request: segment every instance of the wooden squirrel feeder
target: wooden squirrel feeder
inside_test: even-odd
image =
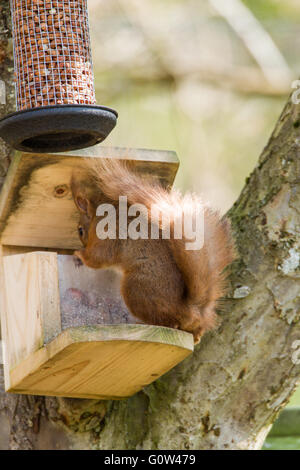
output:
[[[91,58],[87,9],[87,0],[11,0],[16,83],[17,112],[0,120],[0,136],[19,151],[15,154],[0,196],[0,231],[1,325],[4,354],[5,387],[7,392],[84,398],[119,399],[130,396],[169,370],[192,352],[194,343],[192,334],[168,328],[138,324],[128,311],[120,294],[120,276],[112,270],[94,270],[79,265],[72,253],[81,246],[77,230],[79,215],[73,200],[70,185],[72,171],[83,172],[87,158],[109,158],[132,160],[137,171],[150,174],[159,179],[165,186],[172,185],[178,166],[176,154],[168,152],[112,148],[108,149],[93,145],[104,140],[116,123],[117,113],[113,110],[96,105]]]
[[[15,156],[0,196],[1,276],[1,321],[4,352],[5,386],[8,392],[87,398],[118,399],[130,396],[175,366],[193,351],[193,336],[185,332],[168,328],[139,324],[129,313],[120,295],[120,275],[112,270],[94,270],[78,264],[71,251],[80,247],[77,231],[78,212],[72,199],[70,181],[72,171],[82,169],[86,158],[114,158],[131,160],[139,172],[152,174],[165,185],[172,185],[178,166],[178,161],[175,153],[145,150],[133,150],[95,146],[84,150],[58,154],[52,153],[37,154],[19,152]]]

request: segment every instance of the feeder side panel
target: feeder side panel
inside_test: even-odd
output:
[[[87,0],[62,0],[58,1],[48,0],[10,0],[11,4],[13,28],[15,71],[17,110],[31,109],[42,106],[69,104],[76,104],[91,105],[96,104],[89,31]]]

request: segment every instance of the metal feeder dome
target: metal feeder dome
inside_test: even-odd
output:
[[[55,152],[72,150],[90,146],[103,141],[115,126],[117,119],[117,112],[109,108],[96,105],[88,20],[87,0],[10,0],[13,26],[14,56],[17,112],[11,114],[0,120],[0,136],[15,149],[31,152]]]

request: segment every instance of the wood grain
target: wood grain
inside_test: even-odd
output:
[[[32,253],[3,256],[3,309],[1,313],[1,324],[3,321],[3,339],[5,343],[5,364],[9,369],[17,364],[31,353],[41,347],[60,333],[61,329],[57,266],[57,254],[48,252],[36,252]]]
[[[167,328],[145,325],[112,325],[114,326],[80,327],[66,330],[50,343],[38,351],[32,354],[10,372],[10,388],[6,391],[30,394],[62,396],[80,398],[116,399],[129,397],[165,373],[190,354],[193,350],[193,338],[190,334],[177,330]]]
[[[3,258],[4,253],[3,248],[0,244],[0,283],[1,287],[0,292],[0,320],[1,328],[2,350],[2,358],[4,366],[4,379],[6,385],[10,383],[9,372],[9,364],[7,358],[7,342],[8,334],[7,313],[7,309],[6,294],[4,273]]]
[[[37,251],[20,253],[21,248],[16,248],[18,254],[12,254],[14,248],[3,246],[1,260],[2,269],[1,278],[3,282],[1,312],[1,320],[5,349],[4,362],[6,390],[11,392],[84,398],[111,398],[115,399],[130,396],[169,370],[193,351],[193,338],[191,334],[177,330],[149,325],[133,324],[134,320],[125,307],[120,294],[120,276],[109,270],[95,270],[82,266],[78,267],[74,262],[74,257],[69,255],[59,255],[55,252],[43,252]],[[107,310],[108,304],[114,302],[112,311]]]
[[[70,249],[76,249],[80,247],[77,231],[78,213],[73,202],[70,187],[71,172],[84,168],[85,158],[109,158],[126,159],[134,162],[136,169],[142,173],[149,173],[156,177],[165,185],[172,185],[178,168],[178,160],[175,152],[133,149],[105,148],[98,145],[84,150],[58,154],[46,154],[16,153],[11,166],[0,196],[0,228],[1,244],[10,245]]]

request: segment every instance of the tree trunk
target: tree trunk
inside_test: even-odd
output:
[[[13,82],[13,46],[12,46],[9,2],[4,0],[0,0],[0,82],[0,118],[9,112],[13,112],[15,104],[15,98]],[[1,138],[0,141],[0,186],[1,188],[9,163],[9,156],[11,151]]]
[[[222,323],[218,330],[205,336],[195,350],[194,354],[163,377],[128,400],[120,401],[105,401],[17,396],[4,394],[2,370],[0,377],[0,449],[186,449],[259,449],[273,421],[296,387],[300,371],[300,361],[295,359],[295,348],[300,337],[300,258],[299,254],[300,200],[300,107],[289,101],[284,110],[269,141],[239,198],[229,213],[234,227],[240,258],[232,265],[231,290],[225,302],[225,312],[221,313]],[[2,116],[13,109],[11,32],[8,23],[8,1],[0,0],[0,73],[7,86],[7,105],[0,108]],[[10,149],[0,142],[0,177],[4,177],[9,161]]]

